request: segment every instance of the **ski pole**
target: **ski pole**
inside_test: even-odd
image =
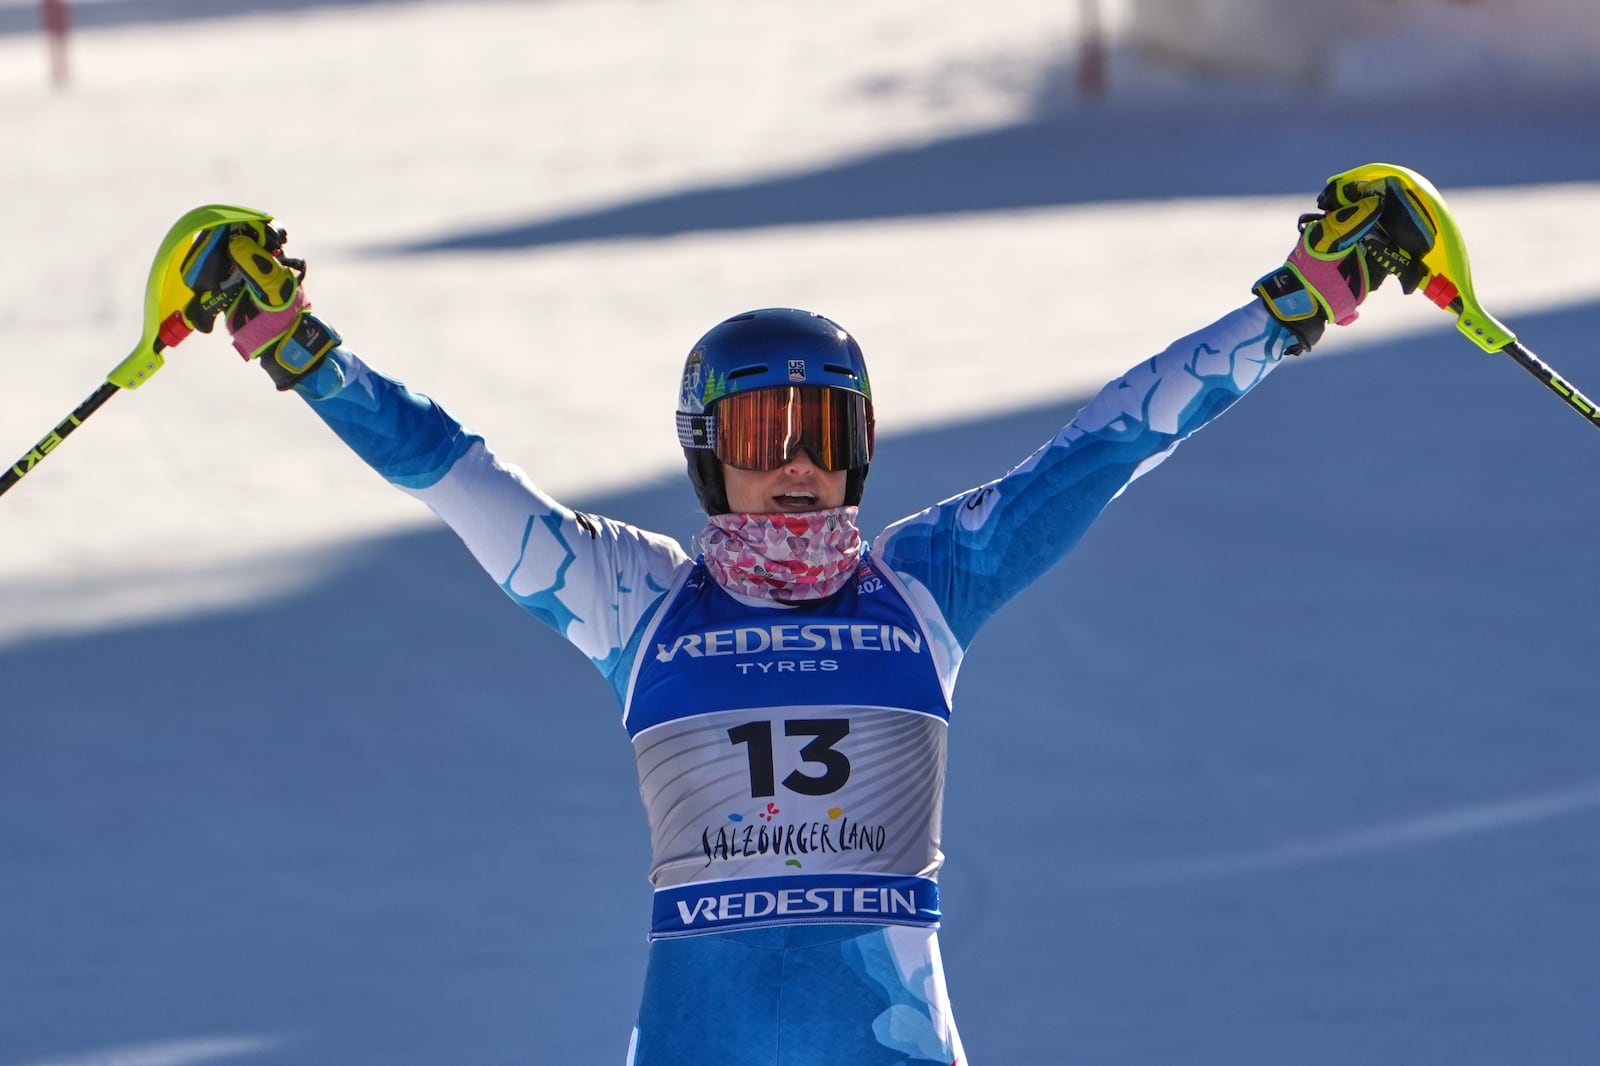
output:
[[[121,388],[107,381],[98,388],[28,452],[0,474],[0,494],[4,494],[26,475],[68,435]]]
[[[1516,338],[1515,334],[1481,307],[1474,294],[1465,242],[1441,194],[1428,180],[1415,171],[1394,164],[1371,163],[1331,177],[1329,183],[1378,182],[1392,178],[1397,180],[1416,206],[1429,215],[1437,234],[1433,247],[1419,257],[1422,272],[1418,283],[1427,299],[1456,316],[1458,329],[1487,353],[1508,355],[1595,426],[1600,429],[1600,408]]]
[[[1423,290],[1425,295],[1438,306],[1457,315],[1460,328],[1487,352],[1505,354],[1513,359],[1554,392],[1593,425],[1600,429],[1600,408],[1501,325],[1481,312],[1487,321],[1488,328],[1473,315],[1467,299],[1447,276],[1437,273],[1429,278]]]
[[[1512,340],[1501,350],[1511,357],[1565,400],[1569,406],[1589,420],[1590,424],[1600,428],[1600,410],[1595,403],[1578,390],[1535,354],[1516,340]]]
[[[196,328],[185,313],[196,294],[183,279],[182,262],[186,246],[203,231],[222,224],[270,220],[270,215],[245,207],[218,204],[201,206],[186,213],[169,229],[156,254],[147,281],[144,312],[144,329],[138,345],[107,376],[106,380],[30,450],[0,474],[0,495],[7,491],[31,471],[113,395],[123,389],[137,389],[165,364],[162,352],[179,343]],[[211,314],[218,308],[207,306],[201,309]]]

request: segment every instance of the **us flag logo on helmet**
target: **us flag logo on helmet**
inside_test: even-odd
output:
[[[805,380],[806,374],[805,361],[802,359],[791,359],[787,361],[788,375],[791,381],[801,381]]]

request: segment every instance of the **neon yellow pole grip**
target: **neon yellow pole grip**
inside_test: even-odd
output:
[[[164,365],[163,350],[178,342],[192,330],[192,324],[183,319],[182,312],[195,294],[182,279],[183,253],[201,231],[226,223],[246,221],[268,221],[273,216],[257,210],[234,205],[212,204],[195,208],[185,214],[169,229],[154,258],[147,281],[144,309],[143,331],[138,346],[107,375],[107,381],[121,388],[137,389]],[[178,321],[168,325],[175,314]]]
[[[1398,182],[1416,207],[1424,213],[1434,225],[1437,236],[1432,249],[1421,258],[1428,275],[1423,288],[1424,294],[1441,308],[1456,313],[1458,329],[1486,352],[1498,353],[1517,340],[1515,334],[1486,311],[1475,297],[1465,242],[1441,194],[1425,177],[1413,170],[1394,164],[1377,162],[1366,164],[1330,177],[1330,184],[1378,182],[1392,178]]]
[[[196,294],[182,281],[182,251],[201,231],[226,223],[246,221],[270,221],[271,215],[253,209],[231,205],[206,205],[189,211],[170,228],[155,257],[147,281],[144,314],[144,329],[138,346],[114,368],[101,385],[25,455],[0,472],[0,494],[4,494],[50,454],[94,412],[121,389],[136,389],[165,364],[160,351],[181,341],[194,327],[182,313]]]

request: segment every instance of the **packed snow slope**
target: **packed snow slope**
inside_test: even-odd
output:
[[[1469,239],[1479,295],[1577,384],[1600,392],[1600,151],[1594,83],[1559,71],[1430,52],[1350,52],[1318,86],[1187,82],[1113,46],[1106,98],[1075,95],[1075,6],[1050,0],[809,4],[805,14],[719,0],[257,5],[233,18],[177,0],[80,4],[68,91],[49,90],[44,51],[13,0],[0,5],[0,114],[3,118],[0,450],[24,454],[138,339],[145,272],[165,227],[201,202],[248,203],[283,220],[319,308],[370,362],[438,398],[567,503],[688,538],[700,524],[669,426],[681,355],[709,324],[754,305],[814,306],[858,333],[873,368],[882,435],[862,517],[868,530],[999,474],[1047,439],[1105,379],[1245,300],[1251,281],[1280,262],[1327,175],[1376,158],[1416,166],[1444,189]],[[958,1022],[978,1066],[1599,1062],[1600,720],[1592,690],[1600,435],[1509,359],[1480,353],[1436,309],[1388,285],[1312,356],[1293,362],[1115,503],[1070,558],[991,623],[965,662],[952,729],[944,938]],[[419,506],[388,488],[217,337],[194,337],[149,385],[115,399],[0,502],[0,1066],[621,1063],[644,960],[646,834],[617,711],[583,657],[513,607]]]

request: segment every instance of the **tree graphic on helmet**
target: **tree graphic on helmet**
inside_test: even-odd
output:
[[[714,369],[710,369],[705,378],[702,390],[701,401],[702,409],[708,408],[711,404],[725,395],[729,390],[727,374],[719,374]]]

